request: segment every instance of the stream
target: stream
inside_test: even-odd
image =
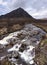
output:
[[[35,58],[35,49],[39,44],[43,37],[43,35],[44,37],[46,33],[41,29],[31,24],[25,24],[24,28],[18,31],[11,33],[7,36],[5,37],[1,40],[0,41],[0,59],[1,63],[3,59],[4,61],[5,57],[6,59],[7,57],[10,62],[15,64],[16,65],[34,65],[32,64],[36,65],[33,59]]]

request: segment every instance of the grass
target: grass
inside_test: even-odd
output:
[[[46,37],[42,40],[41,41],[38,48],[35,50],[37,51],[36,54],[35,61],[37,64],[38,65],[47,65],[47,34]]]
[[[46,40],[45,38],[44,43],[47,43],[47,39]]]
[[[47,65],[47,55],[44,54],[47,53],[47,52],[45,52],[47,49],[47,47],[44,46],[47,46],[47,23],[43,24],[45,23],[34,23],[34,25],[42,29],[46,32],[46,35],[44,39],[42,40],[41,41],[39,45],[40,46],[38,51],[37,52],[39,53],[36,53],[35,62],[39,65]],[[41,50],[41,48],[42,48],[42,49]],[[37,50],[37,49],[36,48],[36,50]],[[41,52],[42,51],[44,52]]]
[[[47,22],[46,24],[42,23],[34,23],[34,25],[42,29],[46,32],[47,32]]]
[[[37,65],[45,65],[46,61],[47,63],[47,59],[46,56],[42,53],[40,53],[36,55],[35,60],[36,62],[37,60],[36,64],[37,62]]]
[[[40,46],[42,46],[42,47],[46,45],[47,45],[47,38],[43,40],[42,41]]]

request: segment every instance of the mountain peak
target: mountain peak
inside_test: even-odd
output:
[[[23,8],[19,7],[19,8],[8,13],[2,16],[0,16],[0,18],[31,18],[33,17],[29,15]]]
[[[24,9],[20,7],[17,9],[19,9],[23,10]]]

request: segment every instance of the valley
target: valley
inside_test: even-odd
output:
[[[31,16],[25,11],[21,8],[18,9],[4,15],[0,16],[0,65],[47,65],[47,20],[36,19]]]

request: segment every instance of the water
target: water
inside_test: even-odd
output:
[[[25,64],[25,65],[31,65],[31,64],[34,64],[34,60],[33,60],[35,58],[35,47],[38,46],[39,43],[39,44],[42,38],[43,35],[47,34],[44,31],[39,28],[38,28],[35,26],[31,24],[26,24],[25,27],[21,30],[16,32],[11,33],[7,37],[5,37],[2,40],[0,40],[0,43],[1,45],[6,46],[2,48],[5,48],[6,50],[5,50],[4,51],[0,53],[0,55],[5,52],[5,54],[2,55],[2,57],[0,56],[0,60],[4,59],[4,57],[8,56],[9,59],[8,59],[10,62],[13,62],[13,63],[18,65],[18,62],[20,62],[19,65],[22,64],[23,65]],[[9,56],[11,56],[11,59],[9,58]],[[11,44],[14,44],[11,46]],[[17,56],[19,57],[17,58]],[[20,62],[21,59],[21,62]],[[7,47],[8,46],[8,48]],[[24,47],[24,46],[26,46]],[[11,47],[10,47],[11,46]],[[7,51],[7,52],[6,52]],[[11,52],[12,52],[12,53]],[[19,60],[20,59],[20,60]]]

